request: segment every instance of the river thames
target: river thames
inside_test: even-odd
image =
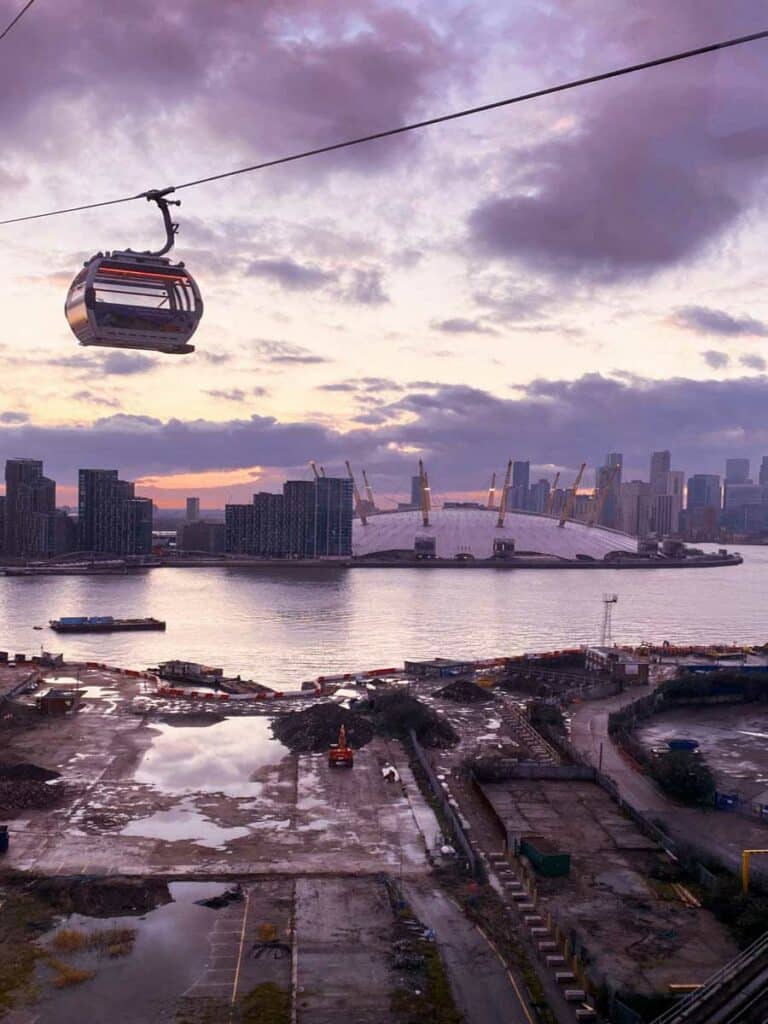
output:
[[[270,684],[293,684],[322,674],[402,665],[404,658],[494,656],[599,642],[605,592],[619,595],[614,614],[614,638],[617,643],[650,640],[763,643],[767,640],[766,601],[768,594],[768,548],[746,547],[742,566],[706,569],[630,571],[338,569],[321,572],[297,568],[255,571],[235,568],[157,569],[136,575],[18,578],[0,577],[0,649],[35,654],[41,649],[63,651],[68,658],[103,661],[124,667],[144,668],[171,657],[202,662]],[[125,617],[155,616],[167,621],[167,632],[58,636],[48,628],[49,620],[63,616],[104,614]]]

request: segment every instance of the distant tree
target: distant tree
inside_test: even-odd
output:
[[[703,757],[698,752],[686,751],[668,751],[654,758],[650,766],[650,774],[666,793],[683,803],[694,806],[713,804],[716,786],[714,777]]]

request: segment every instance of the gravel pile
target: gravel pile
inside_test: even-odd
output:
[[[59,779],[59,773],[28,763],[18,763],[10,764],[0,763],[0,818],[13,818],[17,812],[24,810],[43,810],[57,806],[62,800],[64,793],[63,785],[52,780]]]
[[[411,730],[415,733],[418,740],[424,747],[445,748],[453,746],[459,742],[460,737],[450,724],[432,709],[408,694],[394,692],[380,695],[375,698],[374,709],[374,719],[378,731],[403,739],[407,739]]]
[[[373,739],[374,731],[370,723],[365,717],[331,703],[313,705],[301,711],[285,713],[275,719],[272,725],[273,735],[292,751],[310,753],[327,752],[330,746],[338,741],[339,731],[342,723],[346,729],[348,743],[355,748],[363,747]]]
[[[440,699],[449,700],[463,704],[470,704],[487,702],[495,699],[489,691],[469,680],[463,679],[458,679],[433,692],[433,696]]]

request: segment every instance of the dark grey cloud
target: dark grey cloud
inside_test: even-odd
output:
[[[623,451],[628,473],[647,475],[649,452],[662,448],[672,449],[675,466],[686,471],[721,472],[724,458],[739,455],[756,458],[768,450],[768,408],[764,399],[768,380],[763,374],[725,380],[614,378],[589,373],[574,381],[539,379],[520,389],[513,398],[504,398],[464,385],[444,385],[432,392],[412,390],[382,409],[364,410],[356,428],[342,432],[316,422],[282,423],[271,417],[255,416],[221,422],[198,419],[186,421],[120,414],[103,418],[88,426],[18,424],[0,427],[0,459],[27,454],[45,458],[48,472],[63,481],[72,479],[81,464],[117,465],[130,476],[248,467],[255,463],[276,469],[304,465],[310,456],[325,465],[342,465],[346,457],[393,482],[406,479],[414,467],[413,449],[424,452],[438,489],[477,488],[479,467],[502,467],[510,456],[530,459],[534,465],[554,464],[573,471],[583,459],[592,465],[602,463],[606,450]]]
[[[765,358],[757,354],[751,353],[741,354],[739,361],[744,367],[762,372],[768,368],[768,363]]]
[[[527,265],[563,280],[609,281],[646,275],[694,257],[734,226],[755,201],[766,174],[768,125],[761,99],[767,59],[765,49],[757,45],[736,50],[708,65],[693,60],[578,93],[561,104],[548,104],[573,121],[542,140],[537,134],[530,145],[516,137],[508,156],[507,183],[479,203],[469,219],[470,236],[479,253]],[[593,3],[553,6],[548,30],[584,39],[576,52],[594,68],[595,54],[603,54],[603,65],[658,55],[661,39],[668,50],[673,40],[706,41],[753,30],[765,15],[761,0],[741,0],[726,6],[709,2],[652,0],[633,9],[619,4],[611,11]],[[537,51],[529,38],[531,59]]]
[[[115,351],[107,354],[103,359],[103,372],[107,374],[125,376],[147,373],[156,367],[156,362],[151,358],[144,355]]]
[[[432,322],[431,327],[435,330],[451,334],[497,334],[495,330],[483,324],[480,320],[460,317],[456,317]]]
[[[701,334],[717,335],[729,337],[734,336],[768,336],[768,324],[749,316],[734,316],[722,310],[699,306],[686,306],[676,310],[673,316],[673,322],[677,325]]]
[[[324,270],[317,266],[306,264],[302,265],[289,258],[279,259],[268,259],[264,258],[253,260],[246,269],[246,275],[263,278],[273,281],[285,288],[294,291],[310,291],[319,289],[336,280],[335,273]]]
[[[312,352],[303,346],[288,342],[279,340],[262,339],[255,342],[252,349],[261,362],[278,365],[311,365],[328,363],[332,360]]]
[[[702,352],[702,356],[709,367],[716,369],[723,368],[729,365],[730,359],[728,353],[717,350],[706,350]]]
[[[121,172],[130,140],[144,147],[148,164],[154,156],[167,165],[166,135],[176,116],[199,138],[219,140],[231,151],[276,154],[300,144],[309,147],[406,120],[430,90],[466,72],[452,34],[435,31],[426,17],[366,0],[354,0],[342,7],[327,0],[266,0],[258,4],[210,4],[205,0],[169,0],[160,7],[152,0],[105,6],[95,22],[89,0],[68,0],[67,5],[53,5],[44,18],[26,18],[0,64],[7,166],[14,155],[54,161],[64,153],[78,154],[84,122],[100,125],[103,169]],[[417,138],[406,137],[386,147],[366,147],[326,157],[310,171],[299,165],[289,174],[318,176],[340,165],[374,173],[421,145]],[[162,117],[147,117],[158,109],[158,97],[162,97]]]
[[[354,393],[368,396],[382,392],[398,392],[403,390],[403,386],[392,379],[376,377],[359,377],[316,386],[316,390],[334,393]]]
[[[199,349],[197,352],[197,357],[213,365],[221,365],[230,362],[232,359],[232,355],[224,352],[219,352],[207,351],[203,349]]]
[[[352,269],[349,279],[341,288],[339,292],[339,299],[355,304],[378,306],[386,303],[390,300],[383,287],[383,274],[380,268]]]
[[[0,423],[9,425],[20,424],[28,422],[29,418],[28,414],[16,411],[6,411],[1,413],[0,414]]]

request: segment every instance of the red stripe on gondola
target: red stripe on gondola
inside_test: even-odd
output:
[[[175,275],[164,274],[153,272],[133,270],[100,266],[97,271],[97,274],[102,273],[109,273],[121,275],[126,275],[155,278],[166,280],[181,281],[189,280],[188,276],[183,274]]]

